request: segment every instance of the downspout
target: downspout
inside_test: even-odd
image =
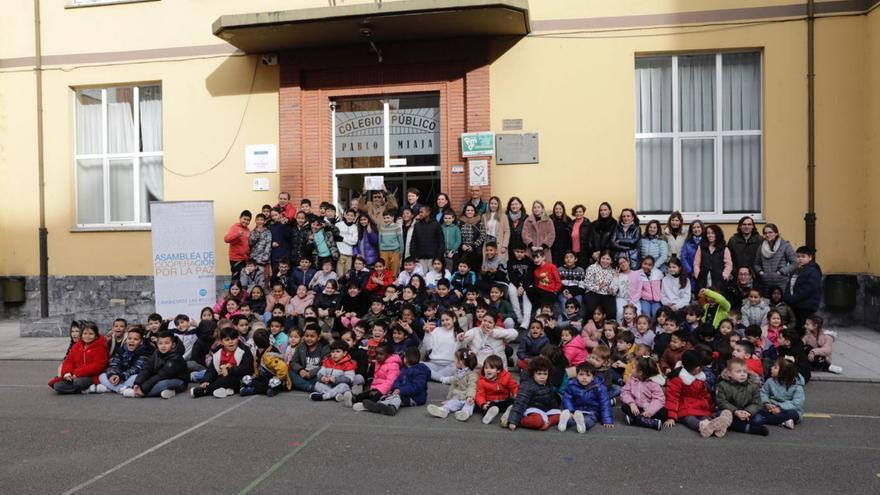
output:
[[[34,0],[35,59],[36,92],[37,106],[37,139],[39,207],[39,270],[40,310],[41,318],[47,318],[49,314],[48,293],[48,262],[47,231],[45,217],[45,193],[44,170],[43,127],[42,62],[41,43],[40,0]]]
[[[816,222],[815,199],[815,99],[814,80],[815,76],[814,69],[814,39],[815,7],[814,0],[807,0],[807,47],[808,65],[807,69],[808,97],[808,178],[808,204],[807,212],[804,218],[805,222],[805,242],[807,247],[816,250]]]

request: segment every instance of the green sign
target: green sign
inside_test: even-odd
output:
[[[463,133],[461,137],[462,157],[468,157],[494,156],[495,150],[495,138],[493,132],[477,132],[475,133]]]

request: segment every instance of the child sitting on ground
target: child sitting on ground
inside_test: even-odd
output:
[[[760,289],[752,288],[749,292],[747,298],[743,303],[741,310],[741,317],[743,325],[766,325],[768,312],[771,310],[766,300],[762,298]]]
[[[638,358],[643,357],[651,357],[651,350],[646,345],[640,344],[636,344],[634,347],[634,352],[626,367],[623,372],[623,382],[626,383],[634,373],[637,367]],[[665,379],[658,365],[657,368],[657,375],[652,377],[653,380],[661,386],[665,384]],[[656,360],[653,361],[656,365]]]
[[[559,422],[560,412],[559,407],[560,403],[557,391],[549,382],[549,376],[553,365],[546,358],[538,357],[530,362],[527,371],[530,379],[522,381],[510,412],[501,418],[501,427],[513,430],[520,426],[525,428],[545,430]]]
[[[100,374],[106,369],[109,359],[107,341],[100,336],[97,326],[94,322],[87,321],[80,324],[80,340],[75,343],[61,365],[61,373],[49,382],[49,386],[60,394],[74,394],[86,392],[94,385],[98,384]]]
[[[804,378],[805,383],[809,383],[811,376],[811,366],[807,354],[800,336],[796,329],[785,329],[778,337],[778,346],[777,350],[780,357],[791,356],[794,360],[799,370],[800,375]]]
[[[147,363],[153,352],[153,347],[144,340],[144,328],[140,326],[134,326],[127,332],[125,343],[110,358],[107,370],[99,376],[99,384],[93,386],[95,392],[102,393],[110,391],[126,395],[126,391],[129,397],[133,396],[133,386],[137,376]]]
[[[427,405],[427,410],[430,415],[440,418],[446,418],[450,412],[455,412],[455,418],[460,421],[467,421],[473,413],[478,380],[477,363],[477,358],[474,353],[466,349],[460,349],[455,353],[456,361],[456,371],[452,376],[444,378],[440,382],[451,384],[446,399],[440,407],[433,404]]]
[[[634,335],[636,344],[643,344],[651,348],[654,346],[655,334],[651,327],[651,321],[649,316],[643,314],[637,317]]]
[[[164,399],[170,399],[180,392],[184,392],[189,377],[189,373],[185,362],[180,352],[183,346],[170,330],[165,329],[157,333],[156,348],[148,361],[136,377],[132,388],[134,397],[156,397],[160,396]]]
[[[588,363],[583,363],[576,368],[576,380],[570,380],[562,395],[562,409],[559,417],[558,430],[565,432],[570,422],[575,425],[578,433],[584,433],[600,421],[604,428],[613,428],[614,424],[612,415],[611,402],[601,378],[596,376],[594,366]]]
[[[392,338],[391,343],[394,353],[401,357],[402,360],[406,350],[412,348],[419,348],[421,341],[416,333],[410,328],[404,327],[401,323],[397,323],[392,328]]]
[[[368,411],[393,416],[397,414],[399,408],[424,405],[427,400],[427,384],[431,373],[427,366],[420,362],[420,352],[418,348],[408,348],[404,354],[404,365],[393,385],[391,394],[386,395],[378,401],[367,399],[363,401],[364,408]]]
[[[318,327],[314,322],[306,325],[303,332],[302,343],[297,347],[290,365],[290,375],[294,389],[310,393],[314,391],[314,386],[318,379],[317,374],[325,357],[329,354],[329,348],[320,338]]]
[[[256,369],[254,373],[243,376],[240,396],[246,396],[256,394],[264,394],[271,398],[281,391],[288,391],[292,389],[292,382],[289,376],[289,369],[283,358],[275,347],[271,343],[269,332],[261,328],[253,331],[253,340],[256,351],[254,358]]]
[[[661,430],[663,422],[667,419],[667,415],[665,394],[661,386],[653,379],[659,375],[658,365],[655,360],[648,356],[642,356],[634,360],[635,368],[632,374],[626,382],[621,391],[622,410],[627,424]]]
[[[541,321],[535,320],[530,323],[528,333],[523,336],[516,353],[517,357],[517,367],[521,370],[526,370],[528,366],[528,362],[539,355],[542,348],[550,343],[544,332],[544,326]]]
[[[746,364],[748,372],[762,381],[764,376],[763,366],[761,360],[755,356],[755,351],[754,344],[747,340],[736,343],[732,345],[732,357],[735,358],[742,359]]]
[[[782,318],[779,312],[775,310],[770,310],[767,315],[767,324],[761,327],[764,329],[764,334],[773,346],[778,348],[778,337],[786,328],[782,322]]]
[[[760,394],[763,407],[757,414],[752,422],[765,425],[779,425],[789,429],[794,429],[795,425],[802,420],[804,412],[803,408],[805,399],[804,386],[805,382],[798,372],[798,368],[792,360],[785,358],[779,358],[771,368],[771,377],[763,385]]]
[[[684,353],[694,348],[689,341],[687,330],[680,330],[672,334],[669,344],[660,359],[659,364],[664,374],[668,375],[677,365],[681,360]]]
[[[615,373],[618,380],[623,380],[623,374],[628,364],[634,355],[636,349],[635,344],[635,338],[632,332],[626,330],[621,333],[618,338],[614,350],[612,351],[611,366]]]
[[[224,398],[239,391],[242,377],[251,374],[254,368],[253,361],[253,356],[248,347],[240,342],[238,332],[231,328],[224,328],[220,333],[222,347],[213,354],[212,361],[212,366],[209,366],[199,386],[193,387],[190,391],[192,397],[197,398],[212,395],[217,398]]]
[[[611,367],[611,350],[603,344],[593,348],[593,352],[588,356],[586,361],[594,366],[596,375],[600,376],[607,390],[609,397],[613,399],[619,396],[621,388],[622,382],[616,381],[616,374]]]
[[[728,411],[723,413],[719,416],[713,418],[714,406],[705,381],[706,377],[703,371],[703,361],[699,353],[694,350],[688,350],[683,353],[681,358],[682,366],[668,379],[666,394],[666,405],[668,418],[664,423],[665,428],[672,428],[679,422],[691,429],[699,432],[703,438],[708,438],[716,432],[725,432],[732,422],[732,414]]]
[[[350,392],[355,376],[356,366],[348,352],[348,345],[341,341],[335,341],[329,345],[330,354],[323,359],[321,368],[316,375],[318,379],[310,396],[312,401],[322,401],[341,396],[346,392]]]
[[[464,333],[459,334],[457,338],[461,344],[467,347],[473,353],[477,355],[478,365],[482,365],[483,361],[490,355],[496,355],[503,359],[506,357],[505,350],[507,344],[515,339],[518,335],[517,330],[500,328],[496,327],[496,320],[497,316],[494,312],[490,310],[482,318],[480,327],[473,328]]]
[[[561,349],[571,367],[576,367],[585,361],[589,353],[586,348],[581,332],[572,327],[563,327],[561,330]]]
[[[386,342],[378,346],[375,353],[375,359],[376,359],[373,379],[370,385],[370,389],[356,395],[351,392],[345,392],[342,396],[342,401],[346,407],[352,407],[353,411],[361,412],[366,410],[362,402],[368,399],[375,402],[380,400],[391,391],[393,385],[397,379],[400,373],[401,361],[399,357],[393,353],[390,345]]]
[[[808,360],[812,369],[820,371],[828,371],[832,373],[839,374],[844,370],[840,367],[831,363],[834,337],[824,330],[822,317],[814,314],[808,317],[805,321],[805,334],[802,340],[804,345],[804,349],[807,353]]]
[[[478,379],[475,400],[477,408],[483,415],[483,424],[490,424],[500,411],[504,409],[504,413],[508,415],[518,391],[518,384],[504,367],[503,359],[493,355],[486,358],[483,364],[481,373]]]
[[[732,422],[729,429],[738,432],[765,436],[769,434],[767,427],[754,416],[763,409],[760,395],[761,383],[754,375],[750,374],[745,361],[735,357],[730,360],[726,369],[722,374],[716,388],[716,396],[717,406],[722,415],[732,414]],[[724,429],[716,428],[714,434],[719,437],[725,434]]]

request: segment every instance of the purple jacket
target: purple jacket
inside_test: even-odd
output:
[[[353,248],[353,255],[356,256],[360,255],[364,258],[368,267],[371,267],[379,257],[378,246],[378,232],[374,231],[364,232],[363,236],[359,238],[358,243]]]

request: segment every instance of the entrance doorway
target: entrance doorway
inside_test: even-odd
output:
[[[433,205],[440,190],[440,175],[438,171],[433,172],[424,172],[376,174],[383,175],[385,188],[397,199],[398,205],[405,205],[406,191],[410,188],[416,188],[420,191],[419,202],[424,205]],[[364,177],[371,174],[337,174],[336,183],[337,196],[336,201],[340,208],[344,210],[348,205],[351,198],[355,193],[364,193]]]

